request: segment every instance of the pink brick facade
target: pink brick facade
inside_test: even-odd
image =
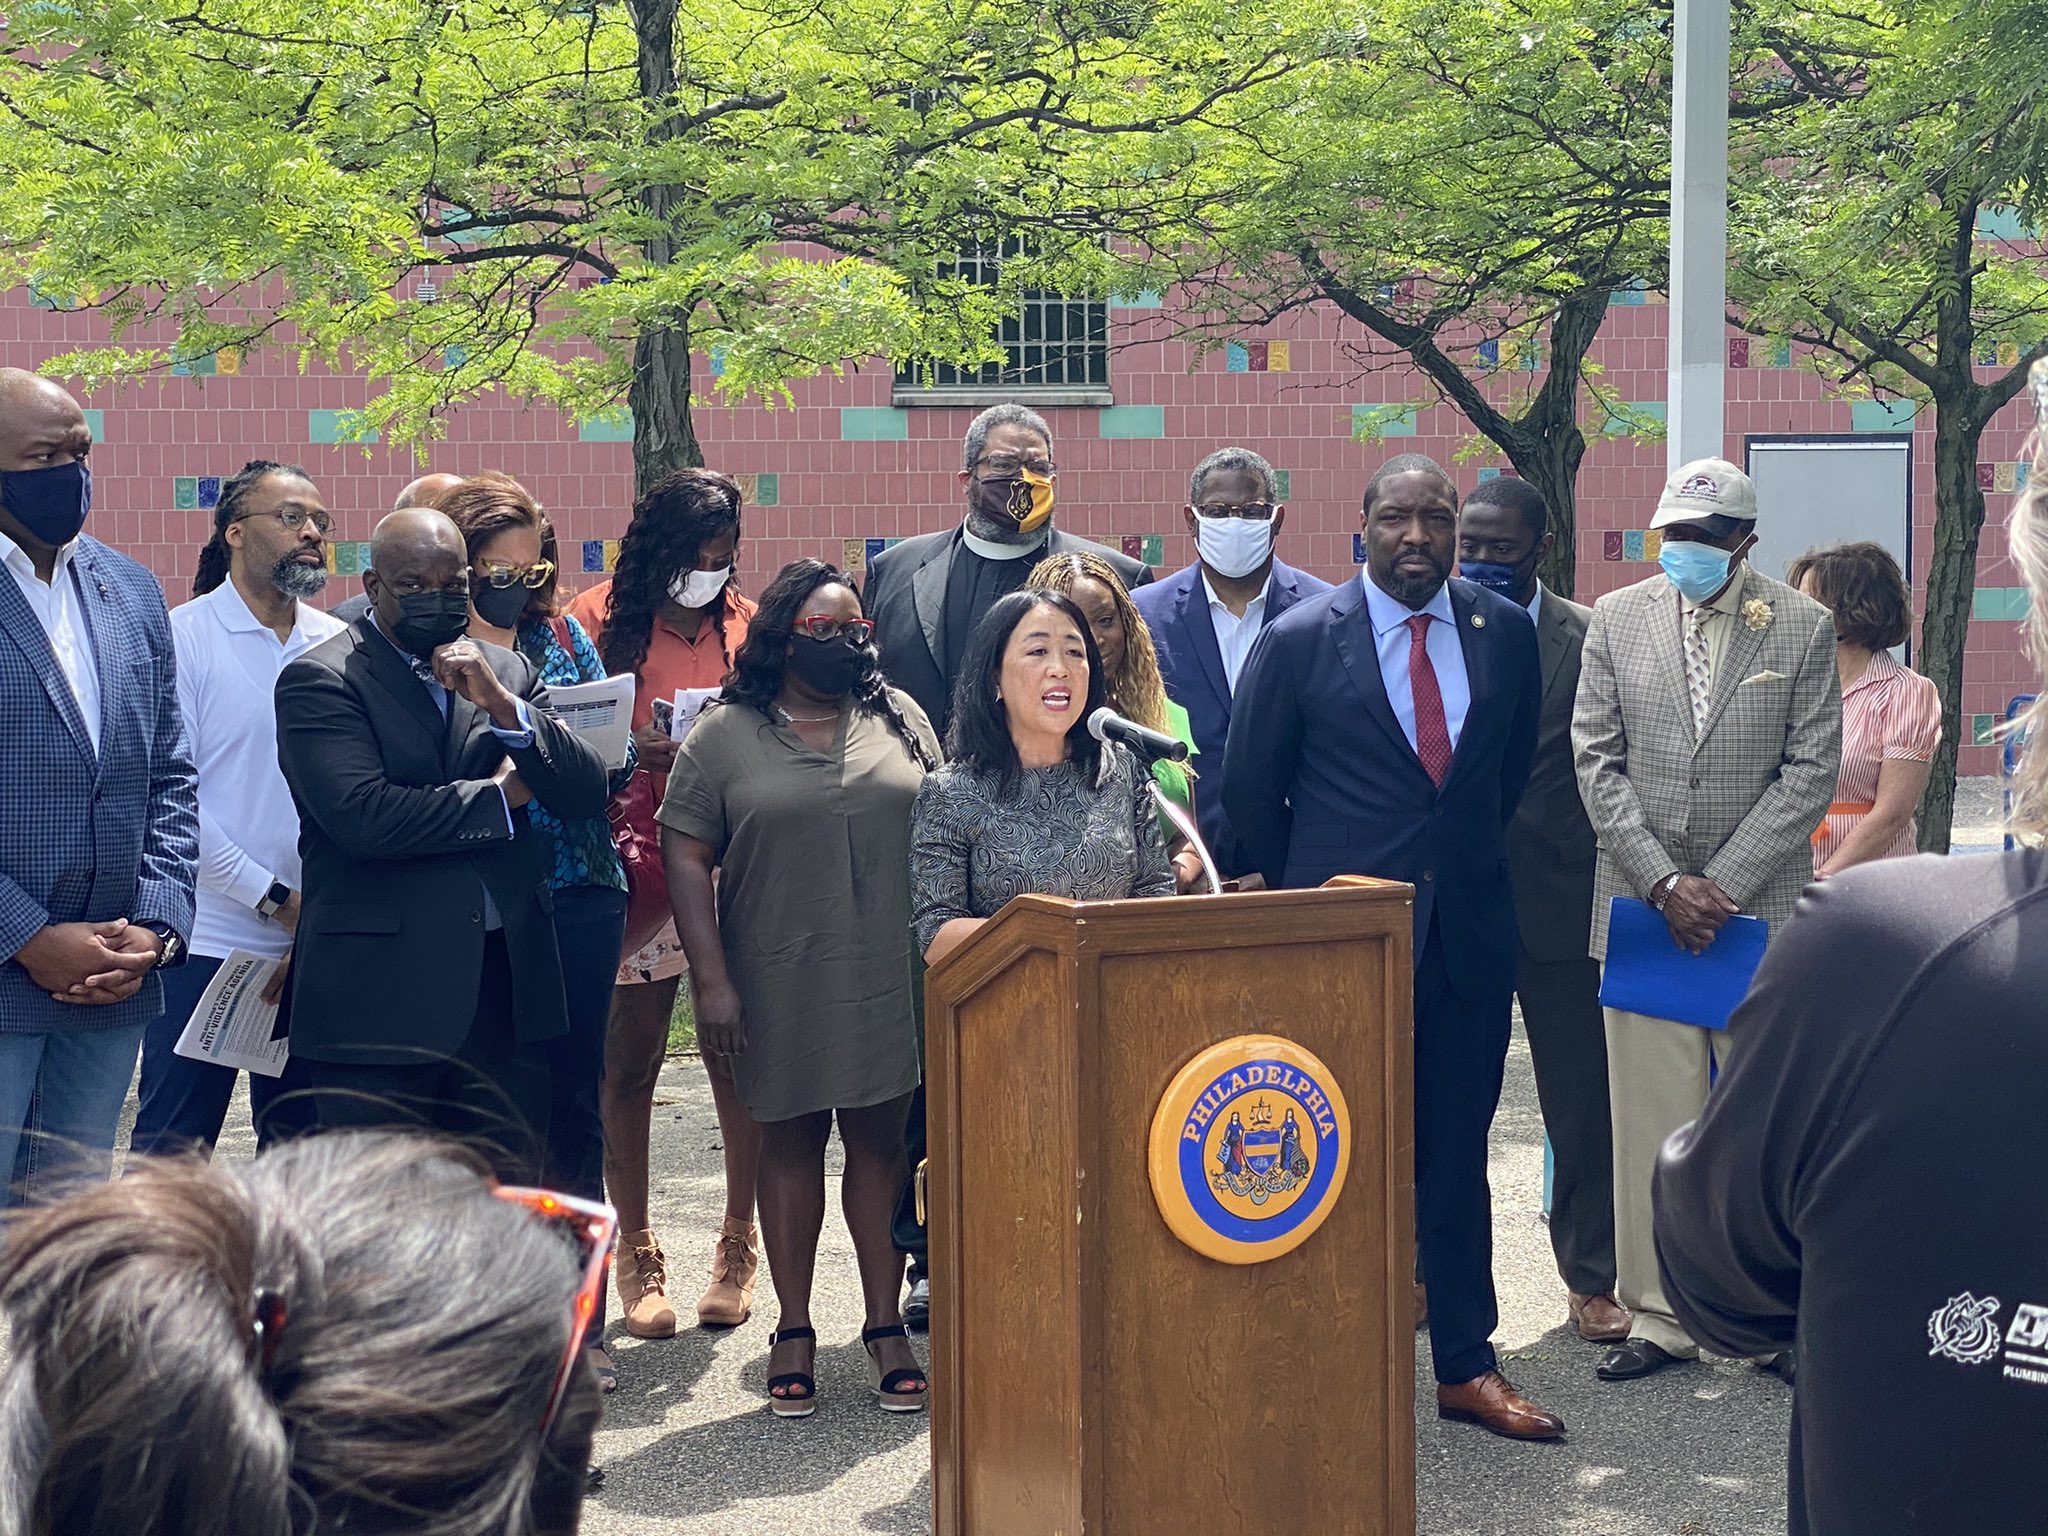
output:
[[[1506,463],[1411,373],[1390,367],[1366,374],[1344,346],[1359,334],[1332,311],[1307,312],[1205,357],[1169,336],[1161,309],[1114,309],[1113,406],[1054,409],[1063,527],[1113,542],[1152,537],[1136,547],[1171,570],[1193,558],[1179,518],[1188,468],[1210,448],[1237,443],[1260,451],[1289,476],[1285,558],[1334,580],[1353,572],[1359,492],[1372,467],[1392,452],[1424,451],[1452,464],[1462,491]],[[211,515],[208,483],[258,455],[306,464],[339,515],[337,599],[353,591],[354,547],[419,466],[409,451],[332,443],[336,416],[365,398],[360,380],[300,373],[286,356],[262,355],[98,393],[94,534],[146,562],[180,601]],[[702,406],[696,420],[711,464],[747,478],[755,500],[746,520],[742,575],[756,587],[780,564],[803,553],[857,563],[868,540],[897,538],[945,525],[957,515],[959,442],[971,408],[894,406],[888,368],[870,364],[847,379],[798,385],[794,408]],[[423,465],[462,473],[496,468],[522,479],[554,513],[574,581],[624,527],[631,499],[630,450],[614,422],[579,426],[552,410],[487,399],[457,413]],[[2018,403],[1986,434],[1982,475],[1991,499],[1977,578],[1981,596],[1971,634],[1964,708],[1977,739],[2030,677],[2019,634],[2020,605],[2001,530],[2025,425]],[[1652,573],[1639,540],[1664,475],[1663,442],[1619,432],[1591,443],[1579,477],[1578,594],[1583,601]],[[1821,381],[1758,342],[1730,337],[1728,456],[1741,462],[1745,436],[1905,429],[1904,410],[1829,397]],[[1603,389],[1654,416],[1665,396],[1665,309],[1656,303],[1616,303],[1595,353]],[[0,297],[0,360],[26,367],[99,338],[93,321],[38,307],[20,292]],[[1913,511],[1916,588],[1933,538],[1931,423],[1915,427]],[[1421,407],[1378,441],[1354,440],[1355,407]],[[1492,381],[1502,399],[1539,378],[1510,347]],[[1995,772],[1992,748],[1965,748],[1962,772]]]

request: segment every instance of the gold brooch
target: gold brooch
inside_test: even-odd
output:
[[[1773,621],[1774,615],[1772,608],[1765,600],[1753,599],[1744,603],[1741,610],[1742,617],[1747,627],[1753,631],[1762,631],[1768,628]]]

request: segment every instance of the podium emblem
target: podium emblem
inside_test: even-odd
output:
[[[1160,1100],[1151,1125],[1149,1171],[1155,1200],[1167,1225],[1182,1242],[1206,1256],[1226,1263],[1251,1264],[1275,1258],[1303,1244],[1323,1222],[1341,1192],[1350,1159],[1351,1125],[1342,1091],[1316,1055],[1277,1035],[1246,1035],[1208,1047],[1181,1068]]]

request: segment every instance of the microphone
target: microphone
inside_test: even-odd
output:
[[[1184,762],[1189,755],[1188,744],[1175,737],[1150,729],[1126,718],[1103,706],[1094,711],[1087,719],[1087,729],[1098,741],[1119,743],[1137,754],[1147,764],[1160,760]]]

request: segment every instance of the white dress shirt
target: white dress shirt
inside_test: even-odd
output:
[[[177,692],[198,776],[200,852],[192,951],[196,955],[223,958],[236,948],[279,959],[292,943],[284,928],[254,910],[275,881],[300,890],[299,817],[278,762],[274,691],[279,674],[289,662],[346,627],[341,622],[301,601],[292,632],[284,641],[255,616],[232,581],[171,611],[170,622],[177,665]]]
[[[1425,649],[1438,682],[1450,742],[1455,752],[1470,705],[1469,680],[1447,586],[1440,587],[1429,603],[1419,610],[1411,610],[1376,587],[1368,572],[1360,571],[1383,681],[1390,703],[1412,749],[1416,746],[1415,708],[1409,665],[1412,632],[1406,622],[1418,612],[1430,617]]]
[[[1545,590],[1540,580],[1536,585],[1534,593],[1526,608],[1531,618],[1533,623],[1540,623],[1540,614]]]
[[[48,638],[60,669],[68,681],[95,753],[99,750],[102,723],[101,700],[95,650],[74,563],[75,541],[59,549],[48,585],[41,580],[29,555],[8,536],[0,533],[0,562],[14,581]]]
[[[1205,572],[1201,577],[1229,691],[1233,694],[1245,661],[1263,626],[1272,579],[1270,574],[1259,595],[1249,601],[1241,617],[1233,614],[1218,595]]]

